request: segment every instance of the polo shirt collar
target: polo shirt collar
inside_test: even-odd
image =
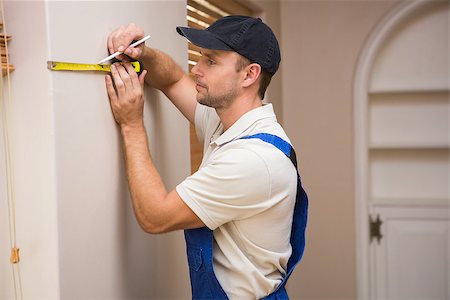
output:
[[[244,132],[257,121],[268,118],[273,118],[276,122],[276,117],[273,108],[272,104],[263,104],[262,106],[252,110],[246,113],[242,116],[227,130],[220,135],[216,140],[211,142],[216,144],[219,146],[223,145],[236,139],[241,137]]]

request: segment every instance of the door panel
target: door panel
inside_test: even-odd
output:
[[[382,222],[381,228],[382,238],[379,244],[374,240],[371,247],[373,253],[375,272],[375,282],[374,299],[449,299],[449,273],[449,223],[448,206],[444,205],[439,207],[424,207],[420,206],[410,207],[398,207],[373,205],[372,214],[379,215]]]

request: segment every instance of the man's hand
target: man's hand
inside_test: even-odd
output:
[[[197,93],[195,83],[172,58],[163,52],[153,48],[145,46],[143,43],[133,48],[128,48],[133,40],[138,40],[144,37],[144,30],[132,23],[128,25],[120,27],[111,33],[108,38],[108,45],[109,52],[113,53],[125,50],[124,55],[119,55],[117,58],[123,61],[131,60],[127,58],[129,57],[134,60],[137,59],[143,63],[149,74],[145,79],[146,83],[152,87],[161,90],[174,104],[191,123],[194,123],[195,110],[197,105],[196,97]],[[115,115],[117,122],[121,122],[118,116]]]
[[[118,28],[109,35],[107,43],[110,54],[112,54],[118,51],[123,52],[128,56],[134,59],[139,59],[142,54],[144,47],[144,43],[140,44],[135,48],[131,48],[127,47],[135,40],[138,40],[144,37],[144,30],[132,23]],[[117,58],[120,60],[127,60],[125,55],[119,55]]]
[[[125,62],[122,64],[116,63],[111,66],[111,72],[112,78],[108,74],[105,78],[107,91],[109,98],[112,111],[115,119],[122,129],[126,127],[134,127],[143,126],[143,111],[144,103],[143,94],[144,79],[147,72],[145,69],[139,77],[129,62]]]

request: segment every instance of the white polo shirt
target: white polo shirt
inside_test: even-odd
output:
[[[297,173],[291,161],[279,150],[272,145],[257,139],[247,139],[243,140],[239,138],[258,133],[270,133],[290,142],[284,131],[277,121],[271,104],[264,105],[245,114],[225,132],[219,118],[214,109],[198,104],[195,115],[196,128],[199,139],[204,142],[204,156],[200,169],[177,186],[176,190],[183,200],[214,234],[213,264],[216,276],[222,287],[231,299],[259,299],[269,294],[276,288],[283,278],[291,252],[290,235],[297,184]]]

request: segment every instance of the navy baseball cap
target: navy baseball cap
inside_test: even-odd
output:
[[[277,40],[271,29],[258,18],[243,16],[226,16],[218,20],[205,29],[199,29],[184,27],[177,27],[177,32],[199,47],[207,49],[234,51],[245,57],[251,61],[258,64],[270,74],[275,74],[279,66],[281,59],[279,45]]]

